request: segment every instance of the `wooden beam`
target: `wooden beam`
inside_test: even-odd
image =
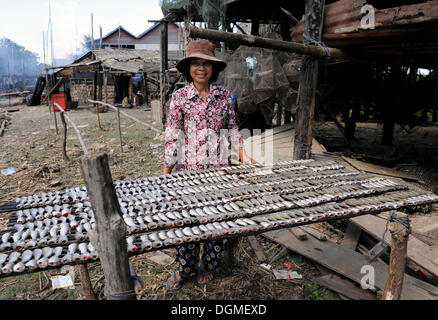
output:
[[[88,195],[94,212],[96,223],[94,227],[89,233],[91,243],[97,249],[105,277],[106,281],[105,288],[105,293],[108,298],[112,300],[136,300],[133,281],[131,277],[130,272],[126,239],[126,225],[123,219],[118,200],[114,188],[113,180],[111,174],[108,163],[108,156],[104,154],[92,157],[82,157],[80,161],[81,172],[86,185]]]
[[[307,234],[307,233],[303,231],[303,230],[298,227],[293,227],[295,228],[290,228],[289,231],[298,239],[302,241],[308,239]]]
[[[289,52],[317,57],[326,57],[343,60],[352,60],[360,62],[364,62],[363,58],[356,55],[352,55],[340,49],[327,47],[327,49],[317,45],[303,44],[294,42],[271,39],[255,36],[229,32],[198,28],[190,25],[189,30],[189,37],[195,38],[199,38],[222,41],[224,42],[253,47],[265,48]]]
[[[311,155],[312,139],[312,130],[311,123],[314,113],[316,92],[319,64],[319,59],[313,56],[303,55],[302,59],[297,103],[296,122],[294,137],[294,142],[293,159],[310,159]],[[313,41],[320,41],[322,33],[325,0],[307,0],[304,18],[304,22],[303,43],[310,43]]]
[[[51,94],[56,90],[64,83],[67,78],[68,77],[62,77],[55,85],[54,87],[50,89],[49,93],[43,98],[41,102],[45,102],[48,98],[50,94]]]
[[[341,243],[342,245],[343,246],[352,250],[356,250],[361,233],[361,228],[356,224],[350,221],[349,221]]]
[[[260,244],[257,240],[255,236],[248,236],[248,240],[250,245],[254,251],[259,262],[261,263],[266,261],[266,257],[265,256],[262,248]]]

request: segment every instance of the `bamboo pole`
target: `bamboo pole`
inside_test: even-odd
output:
[[[191,26],[189,28],[189,37],[196,38],[202,38],[212,40],[216,40],[253,47],[258,47],[290,52],[305,55],[317,57],[327,57],[339,59],[364,61],[364,59],[355,55],[352,55],[340,49],[328,47],[323,47],[314,45],[271,39],[255,36],[207,29],[203,29]]]

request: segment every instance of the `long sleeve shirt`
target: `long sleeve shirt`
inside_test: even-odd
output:
[[[165,135],[164,167],[174,168],[174,171],[206,169],[212,167],[220,167],[229,165],[228,155],[230,150],[235,152],[243,148],[243,138],[239,132],[230,92],[222,86],[210,83],[209,92],[204,102],[195,86],[191,83],[173,93],[169,107]]]

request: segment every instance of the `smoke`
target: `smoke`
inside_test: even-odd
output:
[[[9,75],[11,76],[18,75],[22,76],[24,74],[28,76],[35,76],[41,74],[43,71],[43,65],[38,62],[39,58],[38,54],[32,52],[17,44],[11,40],[7,38],[0,38],[0,76]]]

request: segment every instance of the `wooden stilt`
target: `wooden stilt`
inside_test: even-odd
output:
[[[123,219],[118,200],[113,185],[113,181],[108,163],[108,156],[104,154],[92,157],[82,157],[80,162],[81,172],[85,182],[88,194],[95,216],[96,223],[93,228],[89,233],[90,241],[97,250],[106,280],[105,291],[105,295],[112,300],[136,300],[133,281],[131,277],[130,272],[126,239],[126,225]]]
[[[438,79],[437,77],[436,82],[434,94],[433,103],[432,118],[432,122],[436,122],[437,121],[438,105]],[[437,73],[438,71],[438,67],[435,69]]]
[[[93,86],[93,99],[96,100],[97,98],[97,94],[98,76],[98,71],[96,70],[94,71]],[[98,128],[101,129],[100,119],[99,112],[99,105],[97,104],[95,104],[97,118]]]
[[[165,113],[166,103],[165,95],[166,89],[166,75],[168,67],[168,23],[166,22],[163,26],[161,33],[161,38],[160,55],[161,59],[160,70],[160,94],[161,114],[161,118],[163,129],[166,124],[166,111]]]
[[[297,102],[296,123],[294,136],[294,150],[293,159],[308,159],[311,157],[312,135],[311,121],[312,121],[314,112],[316,91],[319,63],[319,59],[315,57],[304,55],[302,59],[299,87]],[[304,17],[304,24],[303,43],[310,43],[314,41],[320,41],[321,37],[323,22],[325,0],[306,0],[306,9]]]
[[[396,221],[388,223],[388,229],[391,233],[392,237],[390,258],[388,276],[384,292],[381,300],[399,300],[401,294],[405,271],[407,252],[408,239],[410,234],[410,227],[407,228],[403,225]]]

